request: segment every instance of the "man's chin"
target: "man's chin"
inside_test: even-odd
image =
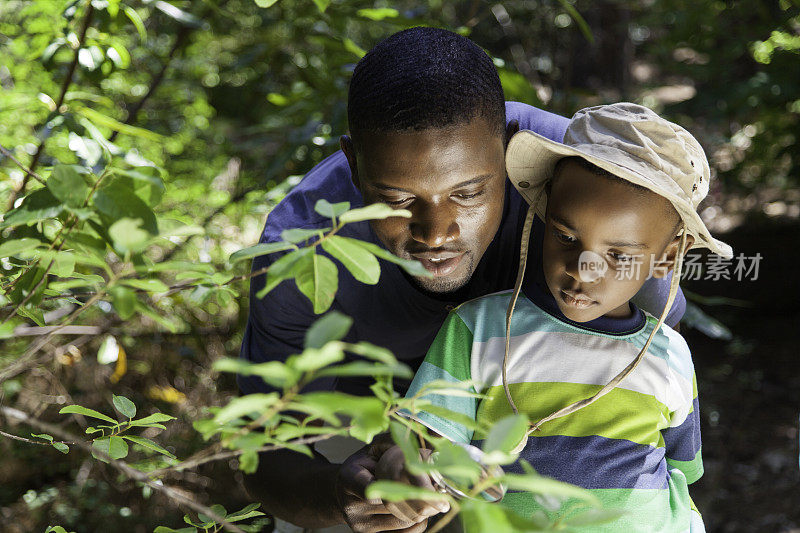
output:
[[[421,289],[428,292],[440,294],[452,293],[464,287],[469,282],[470,276],[462,276],[455,277],[453,276],[431,277],[414,277],[413,279],[416,285]]]

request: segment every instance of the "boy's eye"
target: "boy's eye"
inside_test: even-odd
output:
[[[632,261],[634,256],[622,253],[614,252],[609,252],[609,254],[613,260],[619,263],[626,263]]]
[[[563,233],[557,230],[554,230],[553,233],[558,241],[564,244],[571,244],[576,243],[577,239],[569,235]]]

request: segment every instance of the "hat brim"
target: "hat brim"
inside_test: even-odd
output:
[[[685,225],[689,234],[695,238],[691,248],[703,247],[725,258],[733,257],[732,247],[712,236],[693,206],[665,187],[656,187],[653,179],[647,177],[633,169],[618,165],[574,147],[553,141],[534,132],[522,129],[511,138],[506,151],[506,166],[509,178],[514,186],[527,202],[533,206],[538,216],[544,221],[547,203],[546,185],[552,178],[556,163],[564,157],[577,156],[621,178],[646,188],[664,197],[672,203]],[[670,177],[664,174],[663,183],[675,183]]]

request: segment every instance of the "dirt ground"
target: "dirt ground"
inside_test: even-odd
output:
[[[756,215],[722,238],[732,245],[736,254],[743,253],[747,256],[763,255],[757,281],[718,280],[685,283],[685,288],[704,297],[721,297],[747,301],[749,305],[699,305],[704,311],[718,319],[732,331],[731,341],[714,340],[695,330],[682,331],[692,350],[698,381],[702,426],[705,475],[692,489],[693,498],[703,514],[708,532],[800,532],[800,469],[798,465],[798,417],[800,413],[800,359],[797,348],[800,316],[797,305],[800,294],[798,271],[800,224],[796,219],[770,219]]]

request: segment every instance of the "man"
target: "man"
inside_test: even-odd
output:
[[[429,28],[412,28],[389,37],[365,55],[354,70],[348,97],[349,136],[341,136],[342,150],[323,161],[270,213],[260,242],[278,241],[284,228],[323,228],[330,222],[312,209],[319,198],[334,202],[350,201],[352,208],[377,201],[411,211],[412,217],[348,224],[340,234],[381,245],[401,257],[418,260],[434,275],[430,278],[411,278],[393,265],[382,261],[380,282],[373,287],[358,283],[342,268],[334,308],[355,319],[346,341],[367,341],[387,348],[416,371],[449,311],[466,300],[513,287],[516,276],[520,234],[527,205],[507,182],[504,156],[506,141],[520,126],[560,143],[569,120],[522,104],[505,103],[502,88],[491,58],[471,41],[451,32]],[[250,489],[273,515],[310,529],[346,523],[357,532],[397,530],[409,533],[425,530],[427,517],[443,510],[433,504],[421,505],[410,520],[397,519],[379,502],[364,501],[363,490],[373,479],[374,459],[364,451],[353,453],[339,466],[320,456],[313,459],[289,451],[263,454],[258,472],[247,481]],[[281,284],[260,301],[254,295],[264,285],[264,275],[252,280],[249,318],[240,356],[255,362],[281,360],[302,350],[304,333],[316,318],[308,301],[290,281]],[[657,313],[665,303],[669,283],[647,283],[635,302],[646,310]],[[354,394],[369,394],[369,380],[328,380],[312,382],[307,390],[338,390]],[[244,394],[269,390],[259,378],[240,377],[239,384]],[[683,314],[685,302],[681,294],[667,321],[674,325]],[[272,256],[256,258],[252,268],[261,269],[276,259]],[[400,393],[407,384],[396,384]]]

